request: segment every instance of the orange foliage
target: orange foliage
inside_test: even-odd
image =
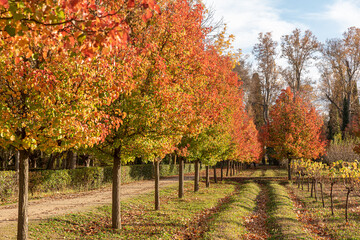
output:
[[[321,119],[313,107],[306,103],[299,97],[294,95],[288,87],[286,90],[283,90],[276,102],[275,106],[270,110],[270,122],[267,128],[267,146],[274,148],[276,157],[281,159],[282,158],[294,159],[299,158],[316,158],[325,152],[325,147],[326,143],[322,138],[321,132],[322,128],[322,123]]]

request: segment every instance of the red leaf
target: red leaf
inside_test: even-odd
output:
[[[154,0],[147,0],[147,2],[150,7],[150,8],[154,9],[154,7],[156,4]]]
[[[136,7],[135,6],[135,0],[129,0],[128,3],[127,7],[130,8]]]
[[[156,6],[155,4],[154,9],[159,15],[161,12],[160,7],[157,5]]]
[[[152,13],[150,9],[146,9],[145,16],[146,20],[150,19],[152,17]]]
[[[81,0],[70,0],[69,3],[70,7],[74,8],[79,2]]]
[[[2,6],[6,8],[9,8],[8,0],[0,0],[0,6]]]

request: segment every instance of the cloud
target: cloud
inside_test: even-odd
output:
[[[342,33],[342,32],[346,31],[346,29],[352,26],[355,26],[355,24],[360,24],[360,1],[356,0],[337,0],[331,4],[327,6],[327,10],[324,14],[324,18],[330,21],[334,21],[338,26],[339,27],[338,31]]]
[[[220,1],[206,0],[205,2],[207,6],[214,8],[216,17],[223,17],[228,26],[228,32],[236,36],[235,42],[234,44],[236,48],[240,48],[248,52],[249,52],[257,41],[258,34],[261,32],[272,32],[274,40],[280,41],[281,35],[289,34],[297,27],[303,29],[308,29],[304,24],[286,21],[280,18],[281,11],[273,7],[275,4],[274,0],[256,0],[246,1],[232,0]]]

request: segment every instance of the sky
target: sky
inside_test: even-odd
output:
[[[240,48],[246,54],[250,54],[260,32],[272,32],[274,40],[279,42],[282,35],[289,34],[296,28],[300,28],[302,32],[308,29],[312,31],[319,41],[323,42],[327,39],[332,38],[341,38],[343,33],[348,27],[355,26],[360,27],[360,0],[204,0],[207,7],[215,10],[215,18],[219,19],[223,18],[228,27],[228,33],[235,35],[235,41],[233,45],[236,49]]]

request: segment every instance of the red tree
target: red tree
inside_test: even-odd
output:
[[[291,179],[290,164],[292,159],[303,158],[316,158],[325,152],[325,148],[326,142],[322,140],[321,134],[322,122],[319,116],[313,107],[306,103],[298,96],[294,97],[294,95],[289,88],[283,90],[270,112],[270,121],[268,125],[268,132],[267,146],[274,148],[274,156],[280,159],[284,158],[288,159],[288,178]]]

